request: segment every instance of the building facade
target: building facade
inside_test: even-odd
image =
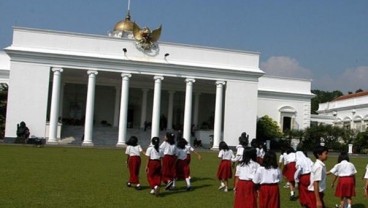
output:
[[[117,130],[116,146],[125,146],[128,129],[145,129],[148,125],[152,136],[159,136],[164,130],[181,129],[185,139],[192,137],[193,128],[205,131],[210,129],[213,136],[213,148],[218,148],[218,144],[222,139],[232,146],[237,145],[240,132],[246,132],[255,139],[257,118],[266,115],[277,121],[282,129],[303,129],[309,126],[310,120],[311,81],[267,76],[259,67],[260,53],[170,43],[158,42],[154,50],[141,49],[136,40],[128,37],[121,37],[115,33],[110,36],[83,34],[27,28],[14,27],[12,44],[3,50],[7,53],[0,54],[3,82],[9,84],[5,137],[15,137],[17,124],[21,121],[25,121],[34,136],[47,138],[49,144],[57,144],[63,135],[66,125],[83,125],[83,140],[82,145],[91,146],[100,138],[94,138],[93,131],[98,126],[108,126]]]

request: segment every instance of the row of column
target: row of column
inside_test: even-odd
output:
[[[57,130],[60,107],[60,89],[62,68],[52,68],[53,76],[53,83],[50,114],[49,136],[48,143],[51,144],[57,144]],[[94,103],[95,97],[95,90],[97,71],[87,71],[88,77],[88,83],[85,120],[83,146],[93,146],[92,138],[93,128]],[[120,110],[119,117],[114,119],[114,123],[118,118],[119,122],[119,130],[117,146],[125,146],[127,131],[128,97],[129,99],[129,81],[132,74],[126,73],[121,74],[122,80],[121,87]],[[215,112],[213,148],[217,149],[221,138],[222,120],[223,91],[224,81],[216,81],[216,97]],[[154,91],[152,117],[151,134],[151,138],[154,137],[159,136],[159,132],[161,95],[161,84],[164,77],[162,76],[154,76]],[[184,115],[183,138],[188,140],[191,138],[192,114],[192,103],[193,85],[196,79],[190,78],[185,79],[186,84],[185,103]],[[168,120],[167,126],[172,127],[173,113],[174,91],[169,91]],[[143,127],[146,117],[147,99],[148,89],[143,89],[141,123],[141,127]],[[194,123],[198,122],[199,93],[197,93],[195,98],[194,109]]]

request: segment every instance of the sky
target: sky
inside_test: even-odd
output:
[[[368,90],[368,0],[326,0],[322,1],[314,0],[281,0],[277,1],[255,0],[130,0],[130,10],[132,18],[140,27],[146,26],[153,29],[163,25],[160,41],[255,52],[260,52],[260,68],[269,75],[307,79],[312,80],[312,89],[316,89],[328,91],[339,90],[345,93],[350,91],[354,92],[359,89]],[[128,0],[0,0],[0,50],[11,45],[13,26],[102,35],[107,35],[118,21],[124,19],[128,9]]]

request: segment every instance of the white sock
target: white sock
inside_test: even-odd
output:
[[[221,182],[221,186],[225,186],[224,182]]]
[[[174,178],[173,183],[173,185],[171,186],[175,187],[176,185],[176,180]]]
[[[290,193],[292,197],[294,195],[294,191],[292,191]]]
[[[187,187],[190,187],[191,186],[190,177],[185,179],[187,184]]]

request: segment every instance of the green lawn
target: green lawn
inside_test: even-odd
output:
[[[176,191],[162,191],[161,197],[155,197],[149,194],[145,172],[141,171],[141,182],[144,190],[139,191],[125,186],[128,175],[125,163],[126,158],[122,149],[95,148],[61,147],[46,146],[42,148],[37,148],[32,146],[12,145],[0,145],[0,207],[110,207],[138,208],[143,207],[186,207],[206,207],[225,208],[233,206],[233,192],[224,193],[217,190],[219,183],[215,176],[218,164],[217,153],[205,151],[200,153],[203,158],[200,162],[193,156],[191,168],[192,174],[192,183],[194,190],[189,192],[185,191],[185,181],[178,181]],[[355,208],[363,208],[368,207],[368,199],[363,198],[363,183],[362,178],[368,158],[351,158],[358,171],[356,188],[357,196],[354,200]],[[299,207],[299,203],[288,201],[288,189],[281,188],[281,206],[290,208]],[[333,189],[329,188],[326,192],[325,200],[328,207],[332,208],[339,200],[333,196]],[[336,157],[330,155],[326,168],[330,169],[336,161]],[[144,157],[142,166],[142,171],[146,162]],[[284,185],[283,181],[280,186]]]

